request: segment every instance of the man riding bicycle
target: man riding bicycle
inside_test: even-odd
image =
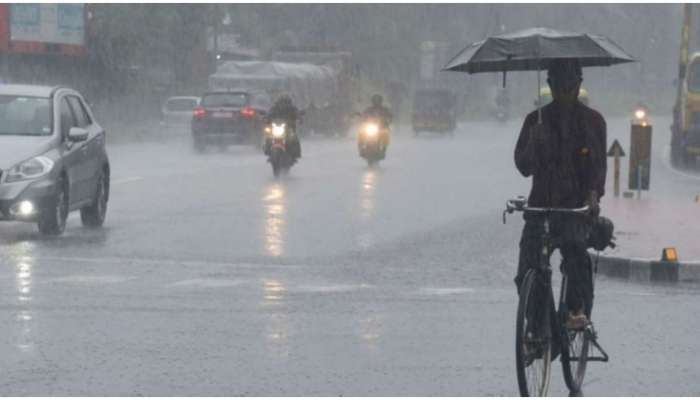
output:
[[[576,208],[588,205],[593,215],[599,215],[599,199],[604,195],[607,163],[606,152],[606,123],[601,114],[578,101],[579,90],[582,82],[582,70],[579,61],[569,59],[553,60],[548,69],[548,82],[554,100],[541,109],[541,122],[537,111],[530,113],[525,119],[516,147],[514,157],[517,168],[524,177],[532,177],[532,186],[528,201],[530,207]],[[552,216],[550,229],[553,236],[558,238],[562,257],[562,269],[567,273],[569,280],[566,302],[571,313],[567,325],[573,329],[585,326],[592,308],[593,298],[592,265],[587,250],[587,242],[591,229],[590,217],[583,215],[563,214]],[[521,238],[518,270],[515,282],[519,289],[527,269],[538,266],[542,248],[543,216],[525,212],[525,223]]]

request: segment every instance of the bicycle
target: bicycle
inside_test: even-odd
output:
[[[607,354],[597,342],[597,334],[590,319],[583,329],[568,329],[566,325],[568,314],[566,299],[568,279],[566,274],[563,270],[558,308],[555,311],[552,287],[552,269],[550,261],[551,255],[558,247],[556,240],[550,233],[550,217],[554,214],[587,214],[588,206],[573,209],[528,207],[526,199],[521,197],[507,201],[503,217],[504,224],[507,215],[517,211],[541,214],[544,218],[544,229],[542,237],[543,246],[540,259],[540,265],[529,269],[521,283],[516,321],[516,366],[518,383],[521,396],[546,396],[550,382],[551,364],[558,350],[562,364],[564,379],[568,388],[572,394],[580,394],[588,361],[608,362],[609,358]],[[593,347],[600,352],[600,356],[593,356]]]

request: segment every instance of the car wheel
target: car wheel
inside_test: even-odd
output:
[[[98,179],[95,197],[90,205],[81,209],[80,211],[81,215],[82,226],[94,228],[102,226],[106,217],[107,207],[109,195],[109,176],[102,171]]]
[[[59,235],[63,233],[65,229],[69,206],[68,189],[64,179],[60,179],[56,186],[56,192],[48,207],[43,210],[39,218],[38,224],[38,228],[41,233],[47,235]]]

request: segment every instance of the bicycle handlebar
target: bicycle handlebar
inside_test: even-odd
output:
[[[590,208],[588,205],[577,208],[566,208],[544,207],[527,207],[527,201],[521,197],[520,198],[508,200],[506,203],[506,209],[503,213],[503,219],[506,224],[506,214],[511,214],[516,211],[523,212],[543,213],[544,214],[554,213],[575,214],[586,214]]]

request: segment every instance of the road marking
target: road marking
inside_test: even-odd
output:
[[[365,284],[354,285],[350,284],[338,284],[336,285],[317,285],[303,286],[296,289],[291,289],[290,291],[313,293],[335,293],[355,291],[365,289],[372,287],[372,286]]]
[[[104,276],[84,275],[76,275],[72,276],[67,276],[46,280],[49,282],[69,283],[86,284],[112,284],[125,282],[136,278],[135,277],[121,276],[112,276],[108,275]]]
[[[50,257],[37,257],[39,261],[71,262],[101,264],[99,263],[117,264],[155,265],[194,267],[207,267],[262,268],[305,268],[301,265],[274,264],[260,263],[245,263],[217,262],[197,260],[152,259],[144,258],[100,257],[93,258],[85,257]]]
[[[145,179],[142,177],[137,176],[135,177],[130,177],[112,180],[111,183],[113,185],[118,185],[132,182],[139,181]]]
[[[419,289],[419,293],[426,295],[435,295],[439,296],[472,293],[476,291],[472,288],[462,287],[456,287],[454,288],[423,288]]]
[[[179,281],[171,283],[165,286],[172,287],[191,287],[214,288],[219,288],[232,287],[237,286],[243,283],[243,281],[237,280],[215,279],[205,279],[200,278],[196,279],[192,279]]]

